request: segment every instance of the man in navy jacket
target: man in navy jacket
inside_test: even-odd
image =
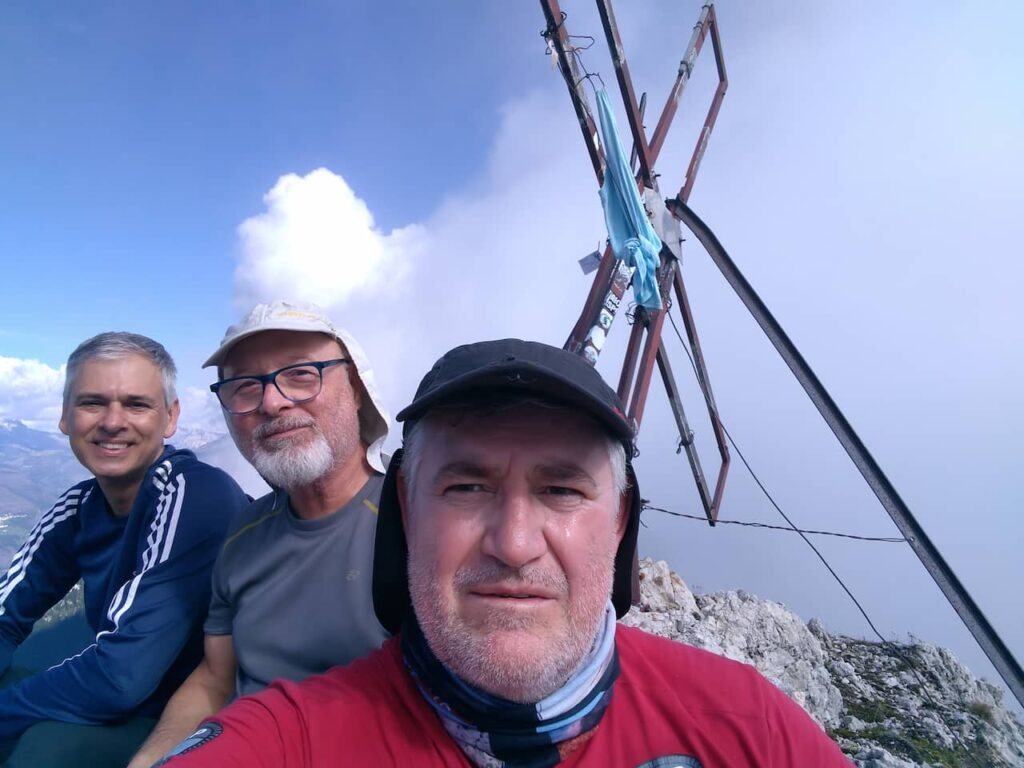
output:
[[[200,462],[191,452],[163,445],[175,433],[180,406],[175,393],[175,365],[162,345],[144,336],[114,331],[84,341],[68,359],[60,430],[68,436],[75,456],[94,477],[71,487],[37,523],[0,583],[0,755],[13,749],[8,765],[124,765],[171,695],[202,657],[202,624],[209,600],[211,569],[232,516],[249,502],[237,484],[220,470]],[[34,623],[79,581],[83,583],[86,620],[96,635],[92,643],[55,666],[19,680],[9,669],[13,652],[29,633]]]

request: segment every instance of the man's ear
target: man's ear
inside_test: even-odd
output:
[[[620,495],[619,503],[616,518],[616,529],[615,533],[616,539],[616,544],[620,543],[624,535],[628,524],[631,505],[631,494],[635,492],[632,488],[630,488]]]
[[[360,378],[356,364],[348,350],[340,339],[335,338],[334,341],[338,348],[340,357],[348,359],[349,363],[343,366],[345,368],[357,413],[361,411],[363,404],[368,397],[365,392],[365,388]]]
[[[168,409],[169,413],[169,419],[163,434],[164,439],[168,439],[174,435],[177,429],[177,423],[180,412],[180,403],[178,399],[175,399]]]
[[[346,366],[349,377],[350,386],[357,412],[362,408],[363,404],[368,397],[365,391],[365,388],[359,376],[354,364],[351,364]]]
[[[69,435],[67,405],[65,404],[62,408],[60,419],[58,425],[61,432],[65,435]]]

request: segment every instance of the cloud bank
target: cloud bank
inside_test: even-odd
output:
[[[20,420],[30,427],[50,431],[56,431],[61,409],[61,400],[65,374],[65,365],[55,368],[37,360],[0,356],[0,419]]]

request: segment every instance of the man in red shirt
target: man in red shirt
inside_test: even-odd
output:
[[[629,609],[641,497],[632,470],[633,432],[616,395],[581,357],[547,345],[510,339],[461,346],[447,353],[422,380],[413,402],[397,416],[404,424],[404,448],[389,465],[379,510],[374,569],[374,605],[381,624],[397,635],[380,650],[352,664],[298,684],[282,682],[219,713],[164,759],[174,768],[193,766],[488,766],[618,766],[699,768],[752,766],[850,766],[840,750],[803,711],[750,667],[615,623]]]

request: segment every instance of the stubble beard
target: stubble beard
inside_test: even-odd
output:
[[[468,626],[429,568],[411,556],[409,565],[410,595],[416,615],[428,644],[442,663],[463,680],[494,695],[520,703],[536,703],[558,690],[578,668],[592,648],[611,590],[614,567],[614,548],[610,555],[593,557],[575,599],[570,594],[565,574],[530,565],[516,569],[494,562],[474,567],[459,568],[454,579],[451,594],[458,595],[477,583],[500,583],[540,586],[559,596],[568,607],[561,630],[557,632],[528,615],[497,610],[487,617],[484,626]]]

